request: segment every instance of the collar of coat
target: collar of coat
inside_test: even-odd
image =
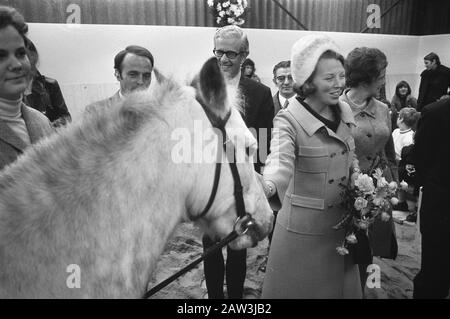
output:
[[[40,122],[36,120],[36,113],[40,112],[33,110],[22,103],[21,108],[22,118],[23,118],[32,144],[36,142],[43,135],[42,130],[40,127]],[[0,138],[17,149],[21,151],[28,147],[15,133],[6,123],[0,121]]]
[[[306,133],[310,136],[314,135],[317,131],[323,127],[327,128],[326,125],[315,117],[307,110],[305,109],[297,99],[293,99],[292,103],[288,104],[287,110],[294,114],[294,116],[302,127],[305,129]],[[343,101],[339,101],[338,106],[340,109],[341,119],[341,123],[345,123],[347,126],[356,125],[352,111],[349,105]]]
[[[340,101],[345,103],[349,106],[351,111],[352,111],[354,117],[355,117],[360,114],[365,114],[373,118],[376,118],[377,103],[381,103],[385,104],[383,102],[379,101],[372,97],[369,101],[367,106],[361,109],[354,107],[352,107],[352,103],[349,99],[347,95],[349,89],[346,89],[340,98]]]

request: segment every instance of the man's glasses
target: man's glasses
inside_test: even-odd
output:
[[[245,51],[236,52],[232,51],[231,51],[213,50],[214,55],[218,58],[220,58],[225,54],[228,59],[233,59],[237,58],[237,56]]]
[[[287,75],[289,76],[277,76],[276,79],[277,82],[285,82],[285,81],[287,78],[289,82],[290,80],[290,82],[294,80],[293,79],[291,75]]]

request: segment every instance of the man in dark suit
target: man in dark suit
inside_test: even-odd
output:
[[[259,173],[265,161],[268,152],[271,135],[272,121],[274,114],[273,102],[270,90],[267,86],[247,78],[241,76],[241,66],[249,53],[249,43],[247,37],[241,28],[230,25],[217,30],[214,37],[214,53],[228,85],[235,88],[240,92],[242,103],[240,111],[247,126],[250,130],[255,129],[259,149],[255,169]],[[225,268],[223,255],[221,249],[204,261],[205,278],[209,299],[224,299],[223,287],[224,277],[226,272],[227,293],[228,298],[239,299],[243,298],[243,291],[246,274],[246,250],[234,251],[227,247],[227,259]],[[219,239],[209,238],[206,234],[203,238],[203,244],[205,250],[212,246]]]
[[[421,270],[414,279],[414,298],[445,298],[449,295],[450,283],[450,171],[448,165],[450,157],[450,98],[442,100],[425,106],[418,124],[418,129],[415,135],[415,141],[413,155],[418,183],[423,186],[423,193],[419,216],[420,216],[420,229],[422,236],[422,247]]]
[[[91,104],[86,107],[85,113],[88,114],[94,111],[108,108],[117,103],[126,95],[137,90],[145,90],[150,86],[152,73],[154,65],[154,58],[150,51],[140,46],[133,45],[127,47],[116,55],[114,59],[114,63],[115,75],[120,84],[120,90],[111,97]]]
[[[291,101],[295,98],[295,93],[293,87],[293,82],[290,65],[290,61],[282,61],[274,66],[273,71],[273,83],[277,86],[278,92],[273,96],[274,110],[275,115],[282,109],[286,108]]]

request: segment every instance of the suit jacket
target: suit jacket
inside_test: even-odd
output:
[[[273,96],[274,110],[274,115],[275,117],[282,108],[281,103],[280,105],[279,95],[279,91]],[[294,99],[296,98],[295,96]]]
[[[28,147],[14,132],[6,123],[0,120],[0,171],[7,165],[15,161],[19,155]],[[48,119],[41,113],[23,104],[22,105],[21,110],[23,118],[27,127],[32,145],[42,138],[51,134],[53,130]]]
[[[413,156],[418,184],[423,186],[423,193],[422,204],[420,214],[420,225],[422,233],[428,231],[433,232],[441,230],[447,233],[450,228],[450,172],[448,165],[450,154],[450,131],[449,127],[450,119],[450,99],[446,99],[427,105],[422,111],[415,137],[415,143],[413,149]]]
[[[243,103],[241,114],[248,128],[252,128],[256,130],[256,137],[258,141],[258,154],[257,161],[255,164],[255,170],[259,173],[266,160],[266,156],[269,152],[271,135],[271,130],[273,126],[272,122],[274,117],[274,106],[270,88],[253,80],[241,76],[239,83],[239,89]]]
[[[105,110],[115,105],[121,101],[121,98],[118,90],[114,95],[110,97],[90,104],[85,108],[84,115],[85,116],[93,112],[97,112]]]
[[[278,115],[277,114],[282,108],[281,104],[280,106],[279,97],[279,92],[277,92],[273,97],[274,111],[274,115]]]

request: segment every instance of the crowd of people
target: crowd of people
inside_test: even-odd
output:
[[[414,298],[445,298],[450,288],[450,247],[441,244],[450,241],[450,214],[445,210],[449,208],[450,176],[444,165],[450,151],[447,141],[450,118],[450,69],[442,65],[437,54],[431,53],[424,57],[426,70],[422,72],[417,100],[406,80],[397,83],[393,99],[387,103],[380,102],[380,91],[384,89],[388,57],[378,48],[357,47],[344,57],[336,43],[326,35],[315,34],[302,37],[292,47],[290,60],[281,61],[273,67],[273,82],[278,89],[274,96],[255,73],[255,64],[249,57],[250,45],[244,30],[236,26],[226,26],[217,30],[213,39],[213,51],[227,84],[238,91],[243,102],[240,109],[243,120],[249,128],[266,129],[267,136],[257,136],[258,144],[270,150],[268,158],[258,157],[255,167],[275,216],[274,230],[270,236],[270,247],[262,293],[262,298],[360,298],[364,296],[368,265],[372,263],[373,256],[395,259],[398,251],[393,217],[389,222],[375,221],[368,230],[370,252],[353,257],[336,254],[336,247],[343,239],[344,233],[331,228],[342,216],[340,184],[353,183],[355,174],[366,172],[380,163],[385,163],[383,172],[388,182],[406,180],[411,186],[410,190],[399,194],[399,202],[393,209],[410,210],[413,221],[418,207],[404,203],[417,201],[420,186],[424,189],[421,209],[422,255],[421,271],[414,280]],[[69,123],[71,118],[57,81],[38,72],[38,51],[27,35],[28,27],[20,13],[11,7],[0,6],[0,169],[13,162],[27,147]],[[150,88],[155,60],[150,50],[131,44],[114,57],[114,71],[121,88],[111,97],[87,106],[84,115],[112,106],[132,92]],[[243,298],[247,254],[245,250],[235,251],[227,248],[226,262],[221,250],[204,260],[204,271],[209,298]],[[202,239],[205,251],[220,239],[206,236]]]

